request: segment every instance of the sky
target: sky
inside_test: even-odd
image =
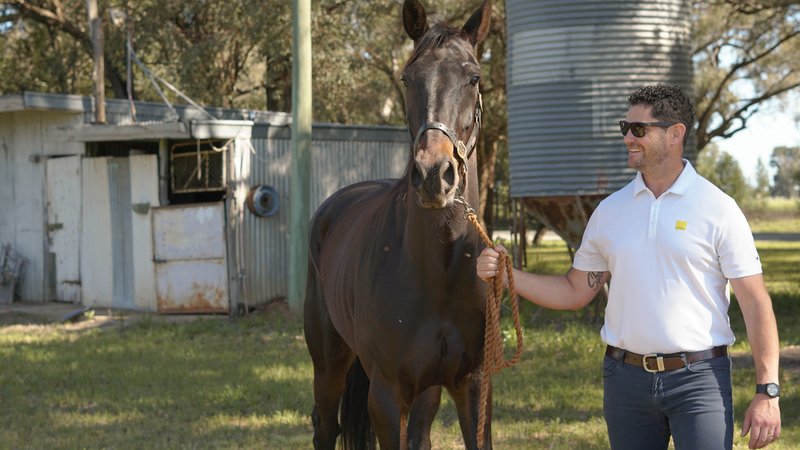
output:
[[[751,184],[755,184],[755,178],[757,161],[760,157],[771,176],[775,171],[768,165],[772,151],[775,147],[784,146],[791,147],[800,146],[800,94],[795,94],[785,101],[781,102],[774,102],[766,106],[749,120],[747,128],[737,133],[733,137],[723,140],[712,141],[719,149],[732,155],[738,162],[744,175]]]

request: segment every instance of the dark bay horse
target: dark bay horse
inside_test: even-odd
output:
[[[486,286],[476,275],[476,259],[483,245],[478,233],[464,217],[466,204],[478,205],[476,146],[480,125],[481,103],[478,84],[481,75],[475,48],[488,32],[492,7],[488,0],[459,29],[438,23],[429,26],[426,11],[417,0],[406,0],[403,7],[404,29],[416,44],[401,78],[406,87],[407,122],[412,139],[408,166],[402,179],[364,182],[345,187],[326,200],[315,214],[310,232],[308,281],[304,312],[305,337],[314,365],[314,448],[332,450],[341,431],[344,448],[374,448],[375,436],[383,449],[430,448],[430,429],[445,388],[454,400],[466,449],[476,449],[486,293]],[[487,407],[484,448],[491,448],[491,409]]]

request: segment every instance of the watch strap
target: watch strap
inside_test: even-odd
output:
[[[767,383],[763,384],[756,384],[756,394],[763,394],[773,398],[775,397],[779,397],[780,393],[780,386],[775,383]]]

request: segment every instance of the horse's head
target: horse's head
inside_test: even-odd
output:
[[[417,195],[419,206],[431,209],[440,209],[452,204],[459,189],[465,189],[468,160],[476,145],[480,124],[480,96],[478,86],[481,73],[475,49],[488,33],[492,6],[488,0],[469,18],[462,28],[453,28],[443,24],[428,25],[426,12],[418,0],[405,0],[403,8],[403,19],[406,32],[414,41],[414,51],[403,71],[402,80],[406,88],[406,101],[407,121],[413,140],[410,182]]]

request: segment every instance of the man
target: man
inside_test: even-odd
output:
[[[695,118],[692,103],[677,86],[656,85],[641,88],[630,96],[627,117],[619,123],[628,152],[628,166],[639,171],[633,181],[601,202],[591,217],[571,268],[564,276],[545,276],[514,270],[517,293],[542,307],[554,309],[580,309],[591,301],[603,284],[610,280],[609,295],[601,337],[608,344],[604,364],[604,413],[612,449],[667,449],[671,435],[677,450],[733,448],[733,414],[730,363],[726,348],[735,341],[727,315],[729,305],[728,282],[732,285],[744,316],[756,370],[756,393],[743,420],[742,436],[750,433],[749,448],[762,448],[780,437],[780,423],[778,375],[779,346],[776,322],[749,225],[734,200],[696,173],[691,164],[681,156]],[[497,274],[500,247],[484,249],[477,261],[477,274],[486,281]]]

